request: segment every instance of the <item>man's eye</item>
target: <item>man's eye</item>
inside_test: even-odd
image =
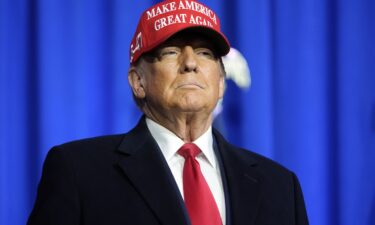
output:
[[[214,54],[211,50],[207,49],[198,49],[197,52],[197,54],[205,57],[214,58]]]
[[[168,50],[164,50],[160,52],[160,56],[163,57],[169,56],[173,56],[178,54],[178,51],[174,49],[166,49]]]

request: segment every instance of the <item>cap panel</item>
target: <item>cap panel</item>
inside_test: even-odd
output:
[[[230,48],[229,42],[225,36],[220,30],[220,21],[216,14],[208,7],[196,1],[188,0],[171,0],[167,1],[161,2],[151,7],[144,12],[141,17],[135,34],[132,40],[130,48],[130,62],[133,63],[144,53],[153,49],[178,32],[186,29],[196,27],[202,29],[206,29],[212,38],[218,48],[218,53],[224,55],[228,53]]]

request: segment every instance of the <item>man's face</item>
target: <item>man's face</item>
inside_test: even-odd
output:
[[[198,112],[211,113],[219,99],[223,96],[224,88],[224,72],[220,64],[219,58],[215,55],[213,47],[208,40],[196,34],[186,33],[181,33],[169,39],[150,54],[142,59],[139,65],[140,82],[144,92],[144,97],[148,107],[159,112],[189,112],[193,113]]]

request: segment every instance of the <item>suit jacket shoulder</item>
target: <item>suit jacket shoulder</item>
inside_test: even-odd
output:
[[[233,224],[239,225],[252,224],[282,224],[289,225],[294,224],[303,225],[308,224],[306,212],[301,189],[297,178],[294,173],[276,162],[258,154],[245,149],[236,147],[227,142],[215,129],[214,134],[216,138],[228,185],[228,191],[230,199],[231,215]]]
[[[189,225],[181,197],[171,174],[156,143],[149,132],[143,119],[137,126],[126,134],[97,137],[70,142],[54,147],[49,151],[44,164],[42,176],[38,189],[37,198],[32,212],[28,221],[28,225],[81,225],[85,224],[94,225],[105,224],[118,225],[122,224],[143,225],[178,224]]]

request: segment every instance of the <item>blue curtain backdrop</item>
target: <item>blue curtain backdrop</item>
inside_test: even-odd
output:
[[[223,28],[234,47],[241,51],[248,61],[252,75],[252,87],[248,90],[239,89],[232,81],[228,81],[227,93],[224,99],[224,110],[220,117],[225,126],[225,134],[230,141],[272,158],[296,172],[300,179],[303,188],[311,225],[375,225],[375,0],[301,0],[297,1],[245,0],[201,0],[221,16]],[[140,115],[133,102],[126,79],[129,59],[128,47],[139,16],[143,10],[156,1],[142,0],[0,0],[0,219],[0,225],[24,225],[33,204],[44,158],[51,146],[75,139],[113,133],[122,133],[134,126]]]

